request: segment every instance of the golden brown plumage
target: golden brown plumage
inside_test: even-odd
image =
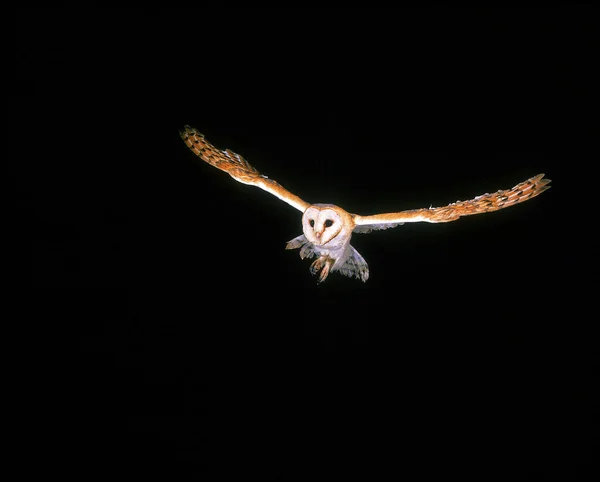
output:
[[[226,172],[239,182],[259,187],[273,194],[299,210],[304,211],[310,204],[296,196],[276,182],[261,174],[241,156],[227,149],[223,151],[217,149],[209,142],[205,139],[204,135],[200,133],[196,130],[186,125],[180,135],[188,147],[205,162]]]
[[[361,216],[355,215],[355,222],[359,225],[364,225],[384,223],[425,222],[437,223],[454,221],[462,216],[492,212],[523,202],[537,196],[549,188],[550,179],[544,178],[544,174],[539,174],[518,184],[510,189],[498,191],[494,193],[487,193],[466,201],[458,201],[443,207],[409,210],[396,213],[387,213],[368,216]]]

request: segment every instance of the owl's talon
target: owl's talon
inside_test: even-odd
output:
[[[321,271],[317,282],[319,284],[324,281],[328,277],[329,271],[329,264],[326,264]]]
[[[321,256],[312,263],[310,267],[310,271],[313,276],[319,273],[318,284],[324,281],[328,276],[330,269],[333,264],[334,260],[325,256]]]
[[[323,268],[324,264],[322,260],[324,258],[320,257],[313,262],[310,267],[310,274],[315,275]]]

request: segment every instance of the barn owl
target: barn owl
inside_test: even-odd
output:
[[[318,283],[323,282],[331,272],[337,272],[349,277],[355,277],[365,282],[369,279],[369,269],[365,260],[350,243],[352,233],[369,233],[373,230],[389,229],[410,222],[422,222],[437,223],[454,221],[463,216],[496,211],[531,199],[549,188],[550,180],[539,174],[518,184],[511,189],[484,194],[467,201],[458,201],[443,207],[434,207],[363,216],[351,213],[333,204],[320,203],[310,204],[286,189],[275,181],[260,173],[241,156],[229,150],[219,150],[206,140],[204,135],[186,125],[180,134],[186,145],[205,162],[226,172],[238,182],[258,187],[268,192],[302,212],[302,224],[303,234],[287,242],[286,249],[299,249],[301,259],[316,257],[309,269],[313,275],[318,275]]]

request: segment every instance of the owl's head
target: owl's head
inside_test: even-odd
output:
[[[304,211],[302,218],[303,231],[305,236],[313,245],[318,246],[334,247],[346,242],[350,238],[354,225],[352,217],[349,213],[335,205],[327,204],[313,204]]]

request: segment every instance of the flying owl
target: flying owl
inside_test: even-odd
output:
[[[180,134],[188,147],[205,162],[226,172],[237,181],[258,187],[272,194],[302,212],[302,222],[303,234],[287,242],[286,249],[299,249],[301,259],[317,257],[310,266],[310,272],[314,275],[318,274],[318,283],[323,282],[331,272],[337,272],[349,277],[355,277],[365,282],[369,279],[369,269],[365,260],[350,243],[352,233],[369,233],[373,230],[388,229],[410,222],[422,222],[437,223],[454,221],[463,216],[491,212],[517,204],[533,198],[549,188],[550,179],[544,178],[544,174],[539,174],[518,184],[511,189],[484,194],[467,201],[458,201],[443,207],[433,207],[364,216],[348,212],[333,204],[318,203],[312,204],[303,200],[286,189],[275,181],[260,173],[241,156],[229,150],[219,150],[206,140],[204,135],[187,125]]]

